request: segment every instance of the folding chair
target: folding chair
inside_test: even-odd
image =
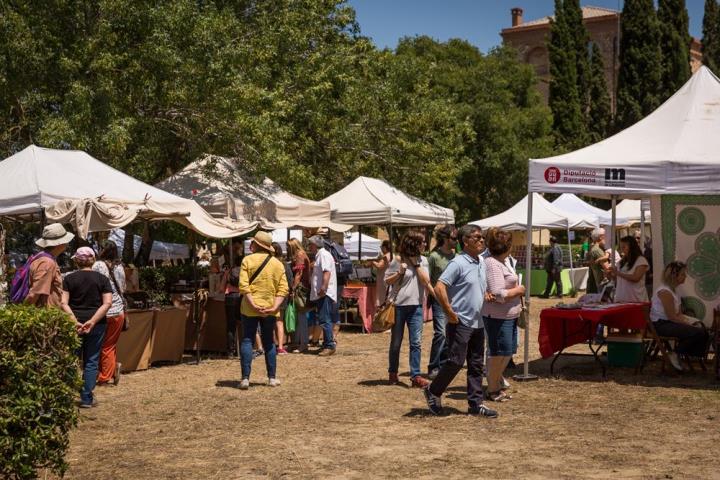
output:
[[[645,348],[643,359],[639,366],[636,368],[636,372],[643,370],[646,358],[655,359],[659,352],[662,356],[661,373],[665,373],[665,367],[667,362],[669,362],[668,353],[670,351],[669,342],[677,342],[677,337],[665,337],[658,335],[652,321],[649,316],[649,309],[645,309],[646,328],[643,337],[643,341]]]

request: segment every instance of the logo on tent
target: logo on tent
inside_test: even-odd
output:
[[[625,169],[611,168],[605,168],[605,186],[625,186]]]
[[[559,182],[561,178],[561,173],[559,169],[555,167],[550,167],[545,170],[544,176],[546,181],[552,184]]]

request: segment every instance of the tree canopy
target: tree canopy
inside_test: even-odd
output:
[[[5,157],[33,143],[46,147],[82,149],[126,173],[153,184],[206,153],[240,157],[247,175],[267,175],[295,194],[317,199],[334,192],[359,175],[379,176],[421,197],[458,209],[458,219],[466,220],[501,210],[525,194],[527,158],[551,153],[549,110],[542,105],[532,68],[519,62],[511,51],[501,48],[484,55],[469,43],[457,39],[441,43],[426,37],[403,39],[396,51],[378,50],[361,32],[353,10],[344,0],[278,0],[271,2],[218,0],[158,2],[143,0],[70,0],[40,1],[18,0],[0,5],[0,153]]]

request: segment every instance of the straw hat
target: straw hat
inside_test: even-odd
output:
[[[253,238],[252,241],[262,248],[270,252],[274,252],[274,249],[272,245],[272,237],[270,233],[263,231],[258,231]]]
[[[39,247],[44,248],[67,244],[74,238],[74,234],[67,232],[63,226],[59,223],[53,223],[44,227],[41,238],[35,242]]]

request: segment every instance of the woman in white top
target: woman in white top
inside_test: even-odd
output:
[[[410,373],[412,386],[418,388],[426,387],[430,382],[421,376],[421,350],[423,323],[423,306],[426,293],[434,296],[433,288],[430,283],[428,268],[428,260],[420,254],[424,251],[426,244],[424,234],[412,231],[405,234],[400,241],[399,254],[389,265],[385,273],[385,280],[387,284],[392,286],[390,297],[394,302],[395,314],[395,323],[392,328],[389,352],[389,382],[394,385],[399,383],[398,373],[400,352],[405,326],[407,325],[410,343],[409,353]]]
[[[674,353],[670,353],[669,359],[674,367],[679,370],[683,369],[675,354],[697,357],[704,355],[707,344],[708,336],[706,331],[703,327],[693,325],[700,321],[681,313],[681,300],[676,288],[686,280],[687,266],[683,262],[675,261],[667,265],[664,270],[662,276],[663,283],[655,292],[652,299],[650,317],[653,322],[655,329],[660,336],[677,337],[678,341]]]
[[[100,385],[106,384],[111,381],[116,385],[119,383],[121,365],[117,360],[117,345],[124,323],[126,313],[123,297],[126,287],[126,280],[123,266],[119,258],[116,244],[111,241],[106,241],[103,246],[98,259],[93,265],[91,269],[109,278],[112,289],[112,304],[107,313],[107,327],[103,342],[100,358],[100,369],[97,380]]]
[[[612,267],[610,275],[615,278],[616,282],[614,301],[618,303],[627,303],[648,302],[647,291],[645,287],[645,276],[649,267],[647,260],[643,256],[639,246],[636,240],[633,236],[626,236],[621,238],[619,247],[621,259],[616,266]]]

